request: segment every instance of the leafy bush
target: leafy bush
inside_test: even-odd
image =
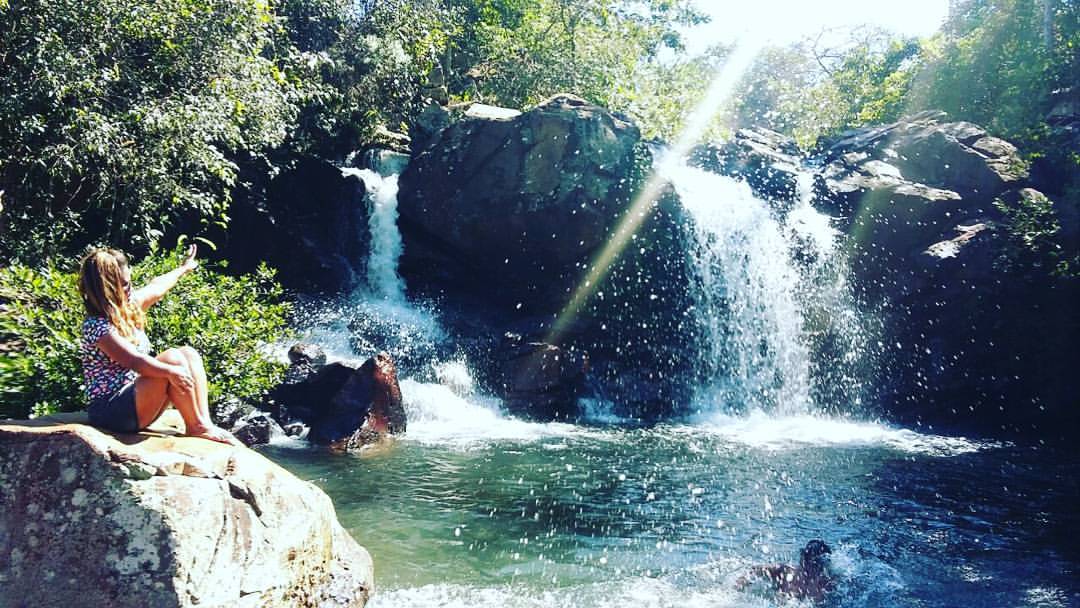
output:
[[[1001,198],[995,200],[994,205],[1005,218],[1004,227],[1008,245],[1003,250],[998,263],[1006,270],[1041,270],[1041,274],[1052,274],[1060,276],[1075,276],[1077,271],[1076,259],[1068,258],[1075,253],[1072,248],[1063,247],[1060,241],[1061,226],[1054,202],[1037,191],[1024,188],[1019,195],[1008,200]]]
[[[252,274],[234,277],[204,267],[184,277],[170,293],[149,311],[147,332],[156,350],[188,344],[203,354],[209,379],[211,407],[226,400],[256,400],[280,380],[285,367],[268,356],[265,345],[284,337],[289,306],[281,301],[282,291],[265,265]],[[77,272],[52,266],[41,269],[16,266],[0,269],[0,417],[20,418],[60,411],[75,411],[85,408],[79,347],[84,310],[77,288]],[[153,254],[132,270],[136,286],[177,266],[180,260],[180,251]]]
[[[81,388],[82,370],[79,355],[79,344],[84,311],[77,285],[77,274],[50,266],[36,270],[21,265],[0,269],[0,417],[20,418],[57,411],[73,411],[85,406]]]
[[[222,222],[231,188],[236,184],[238,168],[233,157],[237,153],[257,154],[282,142],[297,112],[293,99],[304,93],[303,83],[290,78],[291,54],[279,60],[272,55],[273,36],[280,28],[269,4],[260,0],[163,0],[156,2],[129,0],[97,0],[90,2],[39,0],[0,4],[0,190],[4,190],[6,212],[0,215],[0,258],[29,263],[72,252],[93,241],[124,242],[143,252],[158,239],[161,229],[182,219]]]

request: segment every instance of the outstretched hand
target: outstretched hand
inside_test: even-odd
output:
[[[180,267],[184,272],[185,274],[194,270],[198,267],[198,261],[196,260],[197,250],[197,245],[193,243],[187,249],[185,258]]]

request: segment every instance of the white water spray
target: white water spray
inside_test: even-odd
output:
[[[800,201],[784,221],[779,220],[768,203],[754,195],[747,183],[672,161],[661,163],[660,171],[673,185],[695,220],[696,240],[691,249],[698,284],[692,287],[699,324],[706,337],[702,355],[704,380],[697,399],[699,408],[710,410],[763,410],[785,415],[817,410],[813,395],[814,352],[811,335],[824,322],[820,316],[831,317],[848,310],[841,272],[834,272],[837,233],[827,218],[812,208],[809,178],[800,179]],[[826,302],[809,295],[821,291],[833,294]],[[796,250],[807,259],[797,261]]]

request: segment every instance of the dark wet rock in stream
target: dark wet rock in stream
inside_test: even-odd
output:
[[[308,440],[318,444],[331,444],[351,437],[374,415],[388,420],[387,433],[405,432],[407,421],[393,363],[385,353],[381,353],[360,364],[349,362],[334,362],[312,369],[310,363],[299,356],[286,375],[286,380],[269,394],[265,407],[282,427],[298,420],[309,427]]]
[[[581,415],[578,399],[583,393],[589,362],[587,354],[580,351],[564,350],[554,345],[538,342],[526,342],[520,335],[509,333],[504,336],[500,350],[499,387],[504,406],[510,412],[538,420],[550,420],[573,421]]]

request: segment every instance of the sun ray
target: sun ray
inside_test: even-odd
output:
[[[570,325],[606,277],[626,246],[649,215],[652,206],[664,189],[666,181],[654,167],[609,239],[592,261],[589,271],[573,292],[572,297],[558,315],[544,341],[557,345]],[[678,162],[687,155],[700,138],[723,104],[729,97],[760,51],[761,44],[743,42],[738,44],[719,70],[702,100],[690,115],[675,141],[661,159],[661,163]]]

